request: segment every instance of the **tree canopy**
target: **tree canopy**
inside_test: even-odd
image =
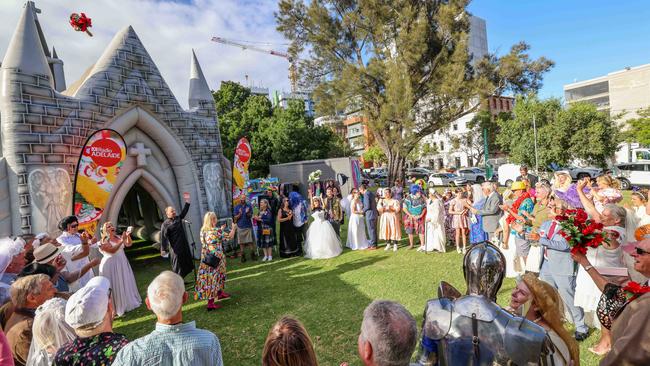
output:
[[[350,155],[350,150],[340,137],[327,127],[314,126],[313,119],[305,113],[303,101],[289,101],[287,108],[273,107],[267,97],[251,94],[249,90],[236,82],[222,82],[220,89],[214,93],[219,121],[224,155],[232,161],[237,141],[242,137],[247,137],[251,145],[252,155],[250,170],[252,177],[262,177],[268,174],[270,165],[295,161],[346,156]]]
[[[313,88],[318,112],[323,115],[335,115],[345,110],[360,109],[366,119],[377,144],[387,156],[391,181],[402,174],[404,162],[422,138],[444,127],[451,122],[478,109],[481,100],[490,95],[498,95],[508,90],[516,93],[534,91],[541,87],[542,76],[554,63],[544,58],[533,59],[528,55],[529,46],[523,42],[514,45],[508,53],[500,57],[491,55],[479,60],[468,54],[469,14],[466,9],[469,0],[433,1],[408,0],[280,0],[277,16],[278,29],[291,43],[289,51],[295,58],[307,54],[299,63],[299,72],[302,86]]]
[[[637,113],[639,117],[625,121],[626,127],[623,137],[627,142],[634,142],[639,143],[646,146],[650,146],[650,107],[648,108],[639,110]]]
[[[539,167],[543,168],[555,163],[561,166],[565,166],[577,160],[590,164],[603,167],[607,165],[607,160],[615,155],[619,139],[616,127],[607,113],[598,111],[593,104],[585,103],[572,103],[564,110],[560,100],[556,98],[541,100],[532,95],[527,97],[517,97],[512,114],[501,114],[497,120],[499,128],[497,142],[509,155],[512,162],[535,166],[535,153],[533,119],[534,117],[537,130],[537,140]]]

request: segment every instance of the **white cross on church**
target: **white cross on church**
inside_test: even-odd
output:
[[[147,165],[147,156],[151,154],[151,150],[145,147],[143,143],[139,142],[129,148],[129,155],[136,157],[137,163],[137,167],[142,167]]]

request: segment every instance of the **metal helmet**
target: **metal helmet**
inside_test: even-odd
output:
[[[482,295],[487,297],[493,301],[496,301],[496,296],[501,286],[505,275],[506,263],[505,257],[499,249],[488,241],[473,245],[464,257],[463,264],[464,275],[467,286],[467,293],[473,295]]]

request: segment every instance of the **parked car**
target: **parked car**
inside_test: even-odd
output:
[[[481,183],[487,180],[486,177],[486,171],[480,168],[473,167],[471,168],[463,168],[458,170],[457,173],[460,176],[464,178],[469,182],[474,183]]]
[[[568,170],[573,180],[579,180],[585,178],[594,178],[602,174],[602,169],[592,167],[588,167],[584,168],[574,166],[570,166],[563,170]]]
[[[633,186],[650,186],[650,162],[637,162],[635,163],[630,163],[618,164],[613,171],[613,175],[621,184],[621,189],[629,189]]]
[[[371,168],[368,174],[373,179],[378,177],[379,176],[387,176],[388,172],[387,173],[387,168],[383,167],[374,167],[372,168]]]
[[[407,170],[406,175],[408,179],[414,178],[419,179],[427,179],[432,173],[431,171],[425,168],[417,167],[419,168],[412,168]]]
[[[464,178],[452,173],[434,173],[429,176],[428,182],[428,186],[462,186],[467,184],[467,180]]]

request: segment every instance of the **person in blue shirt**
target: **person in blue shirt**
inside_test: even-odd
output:
[[[248,203],[245,195],[241,195],[239,198],[239,203],[235,206],[233,211],[234,219],[237,225],[236,236],[237,234],[237,241],[240,247],[241,253],[241,261],[243,264],[246,260],[245,249],[248,245],[251,251],[251,259],[256,261],[257,257],[253,247],[254,240],[253,235],[253,223],[252,225],[253,210],[252,206]]]

